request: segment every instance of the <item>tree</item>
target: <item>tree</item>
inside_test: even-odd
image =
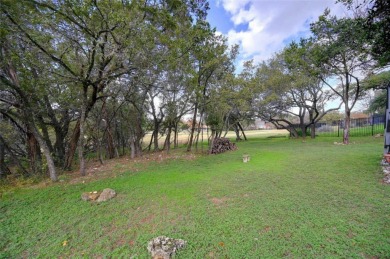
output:
[[[365,79],[362,83],[364,89],[368,90],[372,90],[375,91],[374,99],[370,100],[369,107],[369,111],[373,113],[379,113],[383,114],[385,113],[385,109],[387,105],[387,88],[390,84],[390,71],[383,71],[382,73],[376,74],[371,75]]]
[[[84,124],[89,112],[100,97],[98,96],[110,82],[134,69],[127,59],[127,48],[131,42],[133,28],[129,28],[129,13],[135,12],[131,5],[118,2],[103,2],[89,1],[78,4],[67,2],[52,2],[22,1],[14,4],[16,8],[10,8],[1,10],[18,31],[22,33],[29,42],[36,47],[36,50],[47,56],[62,72],[61,77],[69,82],[79,89],[80,94],[79,107],[79,120],[74,131],[67,162],[71,161],[75,148],[75,143],[79,140],[79,151],[80,173],[85,176],[84,147]],[[24,11],[26,15],[22,17],[13,12],[17,8]],[[28,26],[32,22],[32,26]]]
[[[84,153],[98,150],[101,156],[105,148],[108,159],[119,155],[118,147],[125,153],[126,147],[130,147],[132,158],[142,154],[142,140],[145,133],[148,111],[160,122],[151,127],[154,132],[167,134],[165,149],[170,150],[171,132],[175,132],[174,141],[176,147],[179,123],[184,114],[194,109],[195,120],[200,115],[200,123],[204,118],[210,86],[217,87],[216,83],[227,68],[231,66],[231,60],[225,52],[227,48],[225,38],[215,35],[215,30],[211,30],[206,20],[208,5],[206,0],[111,1],[48,1],[32,0],[12,1],[2,0],[0,8],[0,48],[1,52],[0,69],[0,114],[5,117],[6,128],[16,127],[22,137],[12,145],[13,138],[8,134],[0,134],[0,157],[2,169],[7,157],[15,157],[15,161],[29,161],[33,170],[40,171],[39,167],[47,162],[54,181],[56,174],[54,164],[70,170],[77,150],[79,158],[81,176],[85,174]],[[197,136],[192,135],[192,139],[197,140]]]
[[[194,110],[189,140],[187,147],[187,151],[191,151],[194,141],[197,143],[201,129],[201,125],[203,125],[206,110],[208,94],[213,80],[217,81],[221,79],[221,75],[228,72],[233,69],[232,61],[235,57],[237,51],[237,47],[234,47],[229,54],[226,39],[220,35],[216,35],[215,30],[211,30],[208,23],[203,22],[198,25],[197,31],[199,32],[199,41],[191,54],[191,58],[193,66],[193,78]],[[199,117],[198,126],[197,123],[198,109],[199,111]],[[194,134],[197,127],[197,135]]]
[[[325,87],[322,81],[318,76],[313,69],[313,62],[311,54],[311,42],[304,39],[301,39],[300,43],[293,42],[287,47],[283,51],[282,53],[285,65],[292,77],[295,87],[292,89],[293,99],[297,106],[305,108],[307,110],[309,123],[303,127],[303,120],[300,121],[301,126],[301,130],[306,129],[310,127],[311,138],[315,138],[315,124],[323,118],[327,113],[339,110],[343,102],[340,102],[338,107],[332,108],[326,107],[326,104],[330,101],[335,101],[334,99],[335,93]]]
[[[225,131],[224,135],[226,136],[228,130],[232,129],[235,131],[237,140],[242,140],[241,136],[246,140],[246,136],[242,124],[252,120],[254,116],[252,105],[253,93],[250,82],[252,69],[253,69],[253,60],[244,63],[244,70],[236,76],[232,70],[227,70],[218,82],[217,86],[213,88],[210,94],[207,112],[208,125],[211,126],[211,140],[222,135],[222,132]],[[236,46],[233,46],[231,50],[231,56],[233,60],[237,52]]]
[[[390,61],[390,2],[386,0],[377,0],[373,1],[372,9],[369,10],[365,29],[368,33],[368,39],[372,41],[369,42],[372,44],[372,53],[374,58],[378,60],[381,66],[385,66],[389,65]]]
[[[205,7],[203,1],[191,1],[182,3],[177,1],[164,1],[148,2],[144,4],[137,2],[84,1],[79,3],[51,1],[47,2],[35,1],[21,1],[17,3],[12,3],[11,8],[6,7],[2,8],[3,13],[14,27],[18,31],[34,46],[36,51],[44,55],[51,60],[53,73],[78,91],[81,97],[77,99],[78,107],[78,121],[72,134],[65,165],[66,169],[70,167],[74,156],[77,141],[81,175],[85,174],[84,150],[85,124],[88,114],[99,99],[103,98],[104,89],[125,76],[134,76],[134,71],[144,69],[144,73],[149,71],[161,61],[153,62],[153,58],[159,53],[163,53],[170,41],[177,37],[176,28],[181,28],[180,23],[190,26],[193,19],[204,16]],[[22,17],[17,15],[16,9],[27,14]]]
[[[40,90],[41,85],[38,78],[40,74],[40,66],[37,66],[25,57],[29,57],[33,46],[24,40],[22,34],[15,33],[11,22],[2,18],[2,32],[0,36],[0,108],[0,112],[19,128],[21,132],[25,132],[27,140],[26,143],[31,169],[33,173],[41,172],[42,163],[41,156],[41,149],[45,157],[51,180],[57,181],[57,174],[50,148],[44,137],[39,130],[39,116],[42,110],[38,102],[42,97]],[[3,9],[9,5],[2,5],[0,10],[2,11],[1,17],[6,19],[8,12]],[[11,153],[11,146],[7,144],[2,136],[2,145]],[[9,9],[20,15],[20,10],[15,10],[12,5]],[[39,55],[37,55],[40,60],[45,60]]]
[[[255,82],[258,89],[258,93],[256,99],[258,116],[264,120],[272,123],[278,128],[283,128],[288,130],[292,136],[297,137],[301,134],[304,139],[310,127],[311,137],[315,138],[315,125],[326,113],[339,108],[329,108],[325,107],[326,103],[332,98],[332,92],[325,90],[322,82],[315,76],[311,73],[310,68],[307,64],[306,56],[307,50],[306,46],[293,43],[271,59],[259,65],[256,72]]]
[[[163,112],[165,115],[165,119],[163,123],[164,131],[166,134],[166,138],[164,144],[164,149],[169,153],[171,146],[171,136],[173,130],[173,138],[174,148],[178,147],[178,142],[179,124],[184,115],[193,110],[193,106],[191,100],[191,92],[187,91],[188,90],[186,86],[191,80],[185,72],[174,68],[171,68],[167,75],[167,79],[164,85],[162,93],[162,102],[166,104],[163,108]]]
[[[311,29],[314,35],[313,40],[314,44],[312,49],[314,65],[318,70],[317,76],[344,102],[345,125],[343,139],[344,145],[349,143],[350,120],[351,112],[362,94],[363,90],[361,86],[361,75],[370,73],[375,64],[369,54],[369,48],[364,39],[365,31],[359,18],[338,18],[330,15],[327,9],[324,14],[319,17],[318,21],[311,25]],[[337,85],[330,83],[336,79]]]
[[[365,31],[364,38],[370,46],[370,52],[373,56],[378,62],[380,66],[388,66],[390,62],[390,2],[386,0],[365,0],[361,1],[353,0],[338,0],[345,4],[348,8],[354,10],[359,16],[359,20],[362,24]]]

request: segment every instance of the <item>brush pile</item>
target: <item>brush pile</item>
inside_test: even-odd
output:
[[[210,154],[219,154],[228,151],[233,150],[237,150],[235,143],[230,142],[230,140],[226,138],[215,138],[213,144],[213,145],[210,151]]]

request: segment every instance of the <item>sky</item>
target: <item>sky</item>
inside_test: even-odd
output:
[[[241,70],[243,61],[253,59],[257,63],[271,58],[274,53],[280,51],[292,41],[310,36],[310,23],[315,22],[325,9],[329,8],[332,14],[339,16],[344,16],[348,13],[346,7],[341,4],[335,4],[336,0],[210,0],[210,9],[208,15],[208,20],[211,26],[216,28],[217,32],[225,35],[228,39],[229,45],[236,44],[240,45],[240,53],[236,65],[238,71]]]

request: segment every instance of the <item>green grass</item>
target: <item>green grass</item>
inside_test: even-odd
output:
[[[139,172],[129,171],[110,179],[103,179],[82,184],[57,183],[48,187],[21,188],[5,193],[0,201],[0,258],[37,257],[52,258],[65,257],[88,258],[95,257],[148,258],[146,247],[148,241],[156,236],[163,235],[188,240],[188,246],[178,254],[177,258],[277,258],[281,257],[304,258],[390,258],[390,187],[381,183],[382,173],[379,165],[382,151],[382,139],[366,138],[352,138],[353,144],[346,146],[332,144],[340,138],[318,138],[314,140],[289,140],[285,138],[261,138],[238,143],[239,150],[219,155],[202,156],[194,160],[178,159],[151,163],[147,166],[138,166]],[[108,202],[99,204],[83,202],[80,198],[82,192],[102,189],[107,187],[115,189],[119,196]],[[244,152],[250,154],[251,160],[245,165],[240,158]]]
[[[352,127],[350,129],[350,135],[351,137],[355,137],[372,136],[378,134],[383,134],[384,130],[384,124],[375,124],[375,125]],[[330,131],[320,132],[322,131],[316,131],[316,135],[321,136],[334,136],[332,137],[342,136],[344,132],[342,128],[338,129],[338,126],[332,126],[332,130]],[[307,136],[310,136],[310,132],[308,132]]]
[[[372,126],[354,127],[350,128],[350,132],[351,136],[368,136],[378,134],[383,134],[384,130],[384,124],[376,124]]]

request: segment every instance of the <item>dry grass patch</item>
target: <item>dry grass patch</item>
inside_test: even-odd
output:
[[[226,197],[218,198],[214,197],[209,200],[213,203],[213,204],[217,206],[221,206],[225,204],[226,204],[226,202],[230,199]]]

